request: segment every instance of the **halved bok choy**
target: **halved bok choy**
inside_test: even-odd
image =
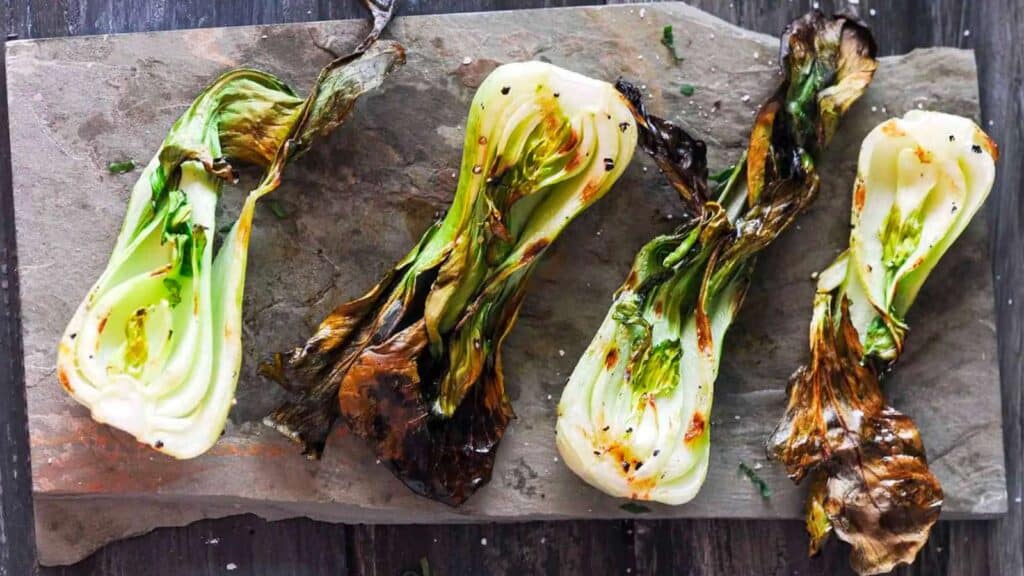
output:
[[[943,113],[916,110],[879,125],[863,140],[853,194],[849,248],[819,275],[810,330],[811,362],[797,370],[789,382],[789,400],[785,415],[767,442],[769,455],[782,463],[795,483],[809,476],[811,485],[806,520],[812,554],[818,551],[833,531],[852,546],[851,565],[860,574],[887,573],[899,564],[912,562],[939,516],[944,494],[938,480],[929,469],[919,431],[910,418],[886,404],[879,382],[902,353],[907,332],[906,315],[930,273],[980,208],[994,183],[997,147],[971,120]]]
[[[303,99],[277,77],[256,70],[240,69],[224,74],[205,89],[178,120],[132,190],[127,212],[108,264],[71,319],[60,342],[57,363],[58,381],[72,397],[89,409],[94,420],[121,429],[143,443],[176,458],[192,458],[208,450],[220,436],[233,401],[242,357],[242,304],[248,249],[256,202],[278,186],[286,163],[344,120],[359,96],[379,86],[389,72],[404,61],[403,47],[389,41],[372,44],[380,30],[375,26],[365,47],[324,67],[309,97]],[[238,217],[215,254],[216,210],[224,182],[237,180],[230,162],[256,165],[264,170],[258,186],[249,193]],[[391,17],[389,11],[373,5],[376,19]]]
[[[567,465],[585,481],[612,496],[674,504],[689,502],[703,485],[709,462],[712,398],[726,332],[740,309],[757,256],[815,200],[820,185],[815,163],[835,132],[843,115],[868,87],[876,67],[874,41],[866,26],[844,15],[829,18],[816,11],[793,22],[782,36],[780,64],[784,80],[771,98],[762,105],[756,117],[744,158],[712,179],[715,185],[709,187],[704,145],[678,126],[647,113],[638,90],[627,83],[619,84],[635,106],[642,148],[651,156],[683,200],[684,222],[674,232],[656,237],[640,250],[602,325],[572,373],[560,399],[556,429],[558,449]]]
[[[631,160],[637,135],[630,106],[612,85],[546,63],[528,62],[503,65],[492,72],[480,86],[469,109],[458,188],[446,216],[425,231],[419,243],[370,292],[335,309],[302,347],[268,367],[267,372],[297,394],[269,416],[266,422],[302,444],[307,454],[318,457],[339,414],[346,427],[370,444],[378,456],[412,491],[456,506],[489,481],[498,446],[512,414],[502,371],[501,345],[516,319],[531,274],[545,252],[569,222],[608,192]]]

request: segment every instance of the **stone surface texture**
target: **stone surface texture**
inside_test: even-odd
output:
[[[583,484],[560,462],[554,444],[555,408],[565,379],[597,328],[636,251],[648,238],[672,228],[677,199],[642,152],[611,193],[567,229],[536,273],[505,354],[508,389],[518,416],[508,429],[490,484],[458,510],[414,496],[359,441],[337,428],[321,461],[313,462],[259,420],[284,398],[277,386],[255,375],[258,361],[299,344],[334,305],[360,294],[406,252],[452,197],[461,153],[462,127],[475,86],[499,63],[539,58],[607,81],[623,76],[644,85],[653,110],[679,122],[708,143],[712,167],[721,167],[739,157],[757,106],[777,85],[777,39],[738,28],[679,3],[399,18],[389,33],[408,48],[408,64],[361,102],[352,120],[287,169],[283,186],[271,196],[285,215],[260,207],[251,245],[246,296],[242,377],[226,434],[208,454],[190,461],[174,461],[90,420],[86,411],[63,393],[54,376],[55,348],[64,326],[109,256],[136,173],[111,175],[106,164],[129,157],[144,163],[193,96],[219,73],[243,65],[274,72],[305,93],[322,64],[359,41],[365,23],[348,21],[9,42],[7,68],[33,472],[41,562],[72,563],[105,542],[161,526],[247,511],[273,519],[295,516],[346,522],[459,522],[631,516],[617,501]],[[821,164],[823,183],[817,204],[762,256],[743,311],[728,336],[712,417],[712,462],[705,488],[693,502],[678,508],[651,504],[645,517],[797,518],[801,513],[803,489],[792,485],[779,467],[764,460],[763,441],[782,413],[787,377],[806,357],[814,271],[823,268],[846,244],[849,205],[859,143],[875,124],[913,108],[935,109],[978,118],[978,93],[973,52],[930,48],[883,59],[874,83],[849,115]],[[892,404],[918,421],[932,466],[946,491],[944,518],[985,517],[1007,510],[992,281],[984,213],[941,262],[911,313],[907,352],[885,387]],[[740,461],[756,467],[775,493],[766,500],[738,470]],[[659,38],[664,25],[671,24],[683,61],[675,65]],[[228,215],[241,203],[242,189],[226,189],[223,204]],[[696,87],[691,97],[680,94],[683,83]]]

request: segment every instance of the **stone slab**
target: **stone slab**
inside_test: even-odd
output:
[[[389,33],[408,48],[408,64],[362,102],[353,120],[288,169],[283,186],[271,196],[287,213],[280,219],[264,204],[259,210],[251,247],[245,308],[244,363],[235,406],[225,436],[206,456],[176,462],[90,420],[86,411],[64,394],[54,378],[55,346],[69,317],[107,261],[136,174],[110,175],[106,163],[128,157],[145,162],[194,95],[216,75],[236,65],[274,71],[302,92],[331,56],[317,45],[342,51],[358,42],[364,23],[347,21],[9,42],[7,68],[31,441],[42,562],[72,563],[108,540],[210,516],[250,511],[270,518],[305,516],[332,521],[389,523],[506,521],[630,517],[618,501],[584,485],[558,459],[553,437],[556,404],[565,378],[594,333],[636,250],[651,236],[671,229],[676,200],[650,161],[640,153],[613,192],[568,228],[540,266],[505,352],[508,386],[518,417],[507,430],[490,484],[458,510],[414,496],[356,440],[337,428],[322,461],[307,462],[293,445],[258,422],[284,396],[254,373],[259,360],[300,343],[335,304],[362,293],[409,248],[451,198],[461,153],[462,125],[475,86],[498,63],[539,58],[606,80],[622,76],[647,84],[652,109],[680,122],[709,143],[713,168],[739,157],[756,107],[776,86],[777,39],[738,28],[680,3],[398,18]],[[698,498],[683,507],[652,505],[645,517],[799,518],[804,493],[763,457],[763,441],[783,410],[786,378],[805,357],[813,282],[809,278],[845,246],[850,192],[860,140],[876,123],[917,106],[979,117],[975,60],[970,50],[930,49],[883,59],[874,84],[850,114],[822,163],[822,194],[811,210],[764,254],[741,316],[729,335],[712,415],[713,452],[708,481]],[[987,517],[1007,510],[992,279],[986,220],[981,215],[944,259],[911,313],[907,353],[887,386],[893,404],[919,422],[931,462],[947,493],[943,518]],[[766,501],[736,467],[757,464],[775,494]],[[665,24],[672,24],[683,61],[675,65],[659,41]],[[240,204],[240,190],[227,190],[225,204]],[[683,83],[696,87],[691,98],[679,93]]]

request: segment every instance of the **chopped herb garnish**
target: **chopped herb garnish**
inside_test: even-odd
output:
[[[683,84],[680,88],[680,93],[683,95],[688,97],[693,95],[695,91],[695,87],[691,84]]]
[[[283,219],[287,218],[288,214],[281,205],[277,201],[273,200],[268,200],[267,204],[269,208],[278,219]]]
[[[683,60],[677,53],[674,38],[673,25],[667,25],[663,27],[662,34],[661,43],[667,47],[670,54],[677,63]]]
[[[719,171],[709,175],[708,179],[716,183],[721,184],[727,182],[733,174],[736,168],[736,164],[733,164]]]
[[[743,462],[740,462],[739,469],[758,489],[762,497],[766,499],[770,498],[772,496],[772,492],[766,481],[762,478],[751,468]]]
[[[181,301],[181,286],[179,282],[172,278],[164,278],[163,283],[168,293],[168,303],[173,308],[177,306]]]
[[[108,165],[108,171],[113,174],[123,174],[131,171],[135,169],[136,165],[134,161],[128,158],[127,160],[111,162]]]
[[[626,502],[620,506],[620,510],[621,509],[630,513],[635,514],[640,514],[649,513],[650,509],[642,505],[635,502]]]

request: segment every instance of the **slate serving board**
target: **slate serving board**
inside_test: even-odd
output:
[[[362,102],[350,122],[288,169],[283,186],[271,196],[285,216],[261,206],[253,235],[245,302],[245,358],[234,410],[224,438],[206,456],[181,463],[154,452],[116,431],[95,424],[60,388],[54,376],[55,346],[68,318],[106,263],[136,174],[110,175],[106,163],[128,157],[145,163],[193,96],[217,74],[243,64],[277,73],[304,93],[330,56],[324,48],[343,52],[359,40],[365,23],[351,21],[8,42],[7,68],[33,472],[42,562],[71,562],[108,540],[160,526],[246,510],[273,518],[301,515],[346,522],[457,522],[629,516],[622,503],[584,485],[558,460],[553,438],[556,405],[564,380],[598,326],[637,249],[651,236],[671,229],[677,200],[641,152],[614,190],[564,232],[539,268],[505,352],[508,389],[518,414],[501,447],[492,482],[458,510],[414,496],[358,441],[338,427],[321,462],[303,460],[295,446],[258,422],[284,395],[254,373],[259,360],[300,343],[334,305],[362,293],[403,254],[451,199],[461,153],[462,126],[475,86],[498,63],[538,58],[607,80],[622,76],[644,83],[653,109],[680,122],[708,142],[712,166],[720,167],[740,156],[756,107],[777,85],[777,39],[740,29],[680,3],[399,18],[389,33],[408,48],[408,64]],[[743,312],[729,334],[712,416],[713,455],[707,483],[698,498],[683,507],[649,505],[648,517],[799,518],[803,494],[776,466],[763,460],[763,441],[783,410],[786,378],[806,356],[813,272],[825,266],[846,243],[850,191],[860,139],[878,122],[918,106],[978,117],[977,79],[972,51],[931,49],[883,59],[875,83],[848,117],[822,163],[822,194],[810,211],[762,257]],[[887,386],[892,403],[919,422],[932,466],[946,491],[945,518],[982,517],[1005,512],[1006,502],[992,282],[985,219],[980,215],[935,272],[912,312],[908,350]],[[766,501],[737,469],[740,461],[756,467],[775,493]],[[665,24],[672,24],[683,62],[675,65],[659,41]],[[228,210],[240,203],[241,190],[227,190]],[[691,97],[680,94],[683,83],[696,87]]]

